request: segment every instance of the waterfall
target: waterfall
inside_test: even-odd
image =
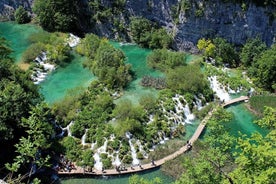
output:
[[[81,143],[83,146],[88,144],[86,143],[85,142],[86,138],[88,129],[87,130],[86,128],[85,133],[82,137],[81,139]]]
[[[121,164],[121,162],[119,158],[119,154],[117,153],[116,157],[113,163],[113,165],[118,166],[122,165]]]
[[[72,121],[64,128],[61,129],[64,131],[66,130],[68,135],[68,136],[72,136],[72,134],[70,130],[70,128],[74,123],[74,121]]]
[[[198,110],[202,109],[203,105],[202,107],[202,103],[201,99],[196,96],[194,96],[195,100],[195,104]]]
[[[67,42],[70,47],[74,47],[78,45],[80,41],[80,38],[76,36],[71,33],[69,35],[69,39],[68,37]]]
[[[230,99],[230,95],[228,93],[217,80],[217,76],[210,76],[212,77],[208,77],[208,79],[210,82],[210,86],[212,89],[216,94],[221,101],[229,101]]]
[[[191,112],[187,103],[186,104],[184,108],[184,113],[186,118],[185,122],[187,123],[191,123],[191,121],[195,119],[195,117]]]
[[[104,145],[97,149],[97,152],[93,155],[95,162],[94,166],[97,170],[101,170],[103,166],[103,165],[100,158],[100,154],[102,153],[106,153],[107,144],[108,140],[106,138],[104,144]]]
[[[100,158],[100,154],[99,153],[95,153],[93,156],[95,162],[94,167],[96,169],[100,171],[101,170],[102,170],[103,165]]]
[[[134,145],[132,143],[132,139],[129,140],[129,146],[130,144],[132,159],[133,157],[132,165],[134,165],[134,166],[139,164],[141,162],[137,159],[137,155]]]
[[[44,81],[48,74],[48,72],[50,72],[54,70],[55,69],[55,65],[46,62],[47,60],[47,56],[46,52],[41,52],[40,55],[37,56],[34,61],[36,61],[38,67],[34,68],[31,77],[34,82],[34,84],[38,84],[43,81]],[[40,67],[44,68],[43,69],[43,71],[41,71]]]
[[[186,123],[191,123],[191,121],[195,118],[193,114],[191,114],[190,109],[189,109],[187,101],[185,100],[183,96],[176,94],[175,97],[172,98],[175,103],[175,111],[177,112],[170,111],[169,114],[169,118],[167,119],[173,119],[176,125],[180,123],[184,125]],[[185,106],[183,106],[182,102],[179,100],[182,99],[184,103],[185,101]]]

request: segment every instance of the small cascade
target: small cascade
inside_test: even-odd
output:
[[[73,47],[77,46],[79,44],[80,40],[80,38],[71,33],[70,32],[69,37],[67,40],[68,45],[72,48]]]
[[[195,118],[194,114],[192,114],[187,103],[186,104],[184,108],[184,112],[185,116],[186,117],[185,122],[190,124],[192,120],[196,119]]]
[[[99,153],[95,153],[93,156],[95,162],[94,167],[96,169],[100,171],[101,170],[102,170],[103,165],[100,158],[100,154]]]
[[[72,121],[64,128],[61,129],[64,131],[66,130],[68,135],[68,136],[72,136],[72,134],[70,130],[70,128],[74,123],[74,121]]]
[[[114,166],[120,166],[121,164],[121,162],[119,158],[119,155],[118,152],[113,163]]]
[[[86,138],[88,129],[87,130],[86,128],[85,133],[82,137],[81,140],[81,144],[84,146],[88,144],[89,143],[85,143]]]
[[[133,159],[132,164],[134,166],[139,165],[140,161],[137,159],[137,155],[134,145],[132,144],[132,140],[134,139],[130,139],[129,142],[129,143],[131,150],[131,154]]]
[[[106,153],[107,145],[108,140],[106,138],[104,144],[104,145],[97,149],[96,153],[93,155],[95,162],[94,167],[98,170],[102,170],[103,165],[101,161],[100,155],[103,153]]]
[[[191,121],[195,118],[193,114],[191,114],[190,110],[186,101],[183,96],[176,94],[176,96],[172,98],[175,103],[175,112],[171,111],[169,113],[169,120],[173,120],[175,124],[179,124],[180,123],[184,125],[186,123],[191,123]],[[183,104],[181,101],[182,101],[185,103],[185,107]]]
[[[201,99],[196,96],[194,96],[195,100],[195,104],[198,110],[202,109],[203,105],[202,107],[202,103]]]
[[[34,61],[37,62],[37,67],[33,69],[33,75],[32,73],[31,77],[34,82],[34,84],[38,84],[43,81],[44,81],[47,76],[49,72],[53,71],[55,69],[55,65],[53,65],[49,63],[45,62],[47,61],[47,56],[46,52],[41,52],[41,54],[40,55],[36,57]],[[42,70],[41,68],[42,66]]]
[[[230,96],[226,90],[224,88],[217,80],[217,76],[210,76],[212,77],[208,77],[208,79],[210,82],[210,86],[212,89],[216,94],[221,101],[228,101],[230,100]]]
[[[94,148],[97,143],[95,142],[96,143],[92,143],[91,146],[91,150],[94,150]]]
[[[137,142],[136,142],[139,148],[139,150],[143,155],[144,158],[148,158],[148,154],[147,153],[144,149],[142,144],[141,143],[139,139]]]

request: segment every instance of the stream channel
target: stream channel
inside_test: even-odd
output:
[[[46,102],[51,104],[58,100],[61,100],[66,94],[68,90],[78,87],[87,87],[91,81],[96,77],[87,69],[83,69],[82,64],[84,58],[76,54],[73,60],[69,64],[64,67],[60,67],[51,73],[40,85],[40,92],[44,97]],[[148,68],[146,64],[146,57],[152,51],[150,50],[141,48],[135,45],[129,44],[124,44],[117,42],[111,42],[112,45],[123,50],[128,59],[127,62],[131,64],[136,74],[136,79],[131,82],[124,95],[121,99],[129,99],[134,103],[138,103],[139,98],[144,94],[152,94],[156,96],[158,95],[157,90],[146,88],[139,85],[141,78],[145,75],[158,76],[162,76],[163,74],[155,70]],[[27,49],[30,44],[28,41],[28,37],[32,34],[42,30],[40,28],[31,24],[23,25],[19,25],[12,22],[4,22],[0,24],[0,36],[4,37],[8,40],[11,47],[14,51],[12,55],[15,59],[15,63],[19,64],[23,52]],[[254,132],[267,133],[253,122],[256,118],[252,113],[247,110],[243,104],[239,104],[233,105],[226,109],[234,113],[234,118],[230,124],[230,132],[238,137],[239,132],[249,135]],[[78,183],[87,184],[91,184],[95,183],[100,184],[127,184],[129,176],[121,176],[109,178],[70,178],[60,181],[64,184],[74,184]],[[163,174],[159,168],[158,169],[142,173],[141,176],[148,179],[159,177],[166,183],[172,183],[173,179]],[[198,123],[187,126],[188,137],[192,135],[196,128]]]

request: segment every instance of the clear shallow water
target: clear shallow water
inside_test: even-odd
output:
[[[151,53],[151,50],[142,48],[138,47],[140,46],[129,44],[123,44],[116,42],[111,42],[112,45],[117,48],[121,49],[125,54],[127,58],[127,63],[128,63],[132,65],[132,70],[135,71],[135,78],[129,85],[121,98],[116,101],[119,101],[124,99],[128,99],[131,100],[134,104],[138,104],[140,98],[144,95],[146,95],[151,94],[157,97],[159,91],[152,88],[146,88],[140,85],[141,80],[144,76],[149,75],[155,77],[165,76],[162,73],[156,70],[151,69],[147,67],[146,60],[147,56]]]
[[[14,52],[12,53],[12,57],[14,57],[16,62],[16,63],[20,62],[21,57],[23,52],[30,46],[30,42],[28,41],[28,37],[34,33],[36,33],[43,30],[41,28],[35,25],[27,24],[20,25],[13,22],[0,22],[0,36],[2,36],[7,39],[10,45],[10,46]]]
[[[258,132],[262,134],[262,135],[266,135],[268,131],[262,128],[253,122],[258,118],[252,114],[245,106],[244,104],[240,103],[238,104],[229,106],[228,108],[227,106],[227,111],[231,112],[234,114],[234,118],[232,120],[229,124],[230,133],[236,137],[239,137],[239,132],[243,134],[245,134],[249,136],[253,133]]]
[[[129,177],[132,175],[121,175],[123,176],[118,176],[110,178],[68,178],[64,178],[61,180],[61,184],[128,184]],[[157,177],[161,178],[164,184],[170,184],[174,182],[174,180],[170,177],[167,176],[162,173],[160,169],[156,169],[158,170],[146,171],[148,172],[143,172],[143,174],[138,174],[141,176],[146,179],[153,179]]]
[[[95,77],[89,70],[90,69],[84,68],[82,66],[82,62],[83,62],[85,58],[80,56],[80,55],[75,54],[73,60],[68,64],[66,66],[57,68],[56,70],[47,77],[45,81],[43,81],[40,85],[40,93],[44,96],[46,103],[47,101],[50,105],[51,104],[56,101],[60,100],[66,95],[67,91],[78,87],[87,87],[90,83]]]
[[[84,69],[82,66],[83,57],[76,55],[72,62],[65,67],[61,67],[48,76],[47,80],[40,84],[41,87],[40,92],[44,95],[45,99],[48,103],[52,103],[63,98],[65,95],[67,90],[82,86],[87,86],[95,78],[88,69]],[[153,89],[145,88],[139,85],[141,79],[144,75],[161,76],[164,74],[155,70],[149,69],[146,65],[146,57],[151,51],[146,49],[142,49],[135,45],[122,45],[116,42],[111,43],[116,47],[122,49],[128,58],[127,62],[132,64],[133,70],[135,70],[137,79],[131,82],[124,95],[121,99],[127,98],[131,100],[136,104],[142,95],[150,93],[154,95],[158,95],[158,91]],[[27,38],[32,34],[41,30],[39,27],[32,25],[20,25],[10,22],[3,23],[0,23],[0,35],[4,36],[10,42],[12,49],[16,52],[12,53],[18,63],[24,50],[30,45]],[[230,124],[230,130],[231,134],[238,136],[238,132],[240,131],[245,134],[250,134],[257,131],[263,134],[267,132],[252,122],[256,119],[241,103],[237,105],[232,105],[226,109],[234,113],[235,117]],[[93,178],[68,179],[62,180],[62,183],[67,184],[91,184],[95,183],[100,184],[121,184],[128,183],[129,175],[106,179],[100,178],[99,179]],[[144,173],[141,175],[145,178],[151,179],[155,177],[161,177],[165,183],[170,183],[174,181],[171,178],[166,176],[159,170],[155,170],[153,171]],[[186,127],[186,138],[191,136],[197,127],[198,122],[195,123]],[[188,61],[192,60],[189,57]]]

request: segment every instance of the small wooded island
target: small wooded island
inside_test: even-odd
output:
[[[28,0],[21,5],[8,4],[15,12],[0,9],[1,21],[8,13],[16,22],[0,23],[0,179],[0,183],[35,183],[66,183],[66,177],[88,177],[133,174],[158,167],[167,175],[173,178],[174,184],[207,183],[276,183],[276,53],[275,36],[275,16],[276,4],[274,0],[261,2],[252,0],[230,1],[216,0],[212,8],[227,7],[226,12],[231,14],[233,5],[237,14],[229,20],[238,25],[244,21],[242,17],[250,16],[251,11],[262,11],[266,7],[268,19],[267,28],[272,32],[257,32],[249,19],[246,29],[252,28],[252,33],[247,32],[241,35],[241,40],[232,40],[233,35],[223,35],[222,28],[211,28],[214,32],[207,29],[204,24],[200,32],[197,23],[189,41],[184,29],[190,26],[190,19],[201,21],[209,17],[211,4],[206,1],[183,0],[179,1],[173,0],[162,1],[150,0],[146,2],[118,0],[110,1],[89,0],[85,1],[69,0],[35,0],[31,7]],[[76,58],[82,58],[76,62],[81,65],[79,74],[86,72],[93,77],[78,78],[74,87],[58,99],[50,102],[44,95],[60,89],[59,83],[46,92],[43,87],[49,78],[53,77],[70,66]],[[145,179],[142,175],[131,175],[128,180],[128,184],[160,184],[167,183],[160,178]],[[238,114],[243,115],[247,109],[253,114],[250,120],[244,123],[245,130],[237,129],[233,131]],[[60,80],[71,77],[69,70]],[[143,13],[137,14],[139,6]],[[258,127],[252,130],[248,125]],[[34,31],[27,33],[31,26]],[[160,16],[168,14],[169,18]],[[245,101],[249,103],[237,104]]]

